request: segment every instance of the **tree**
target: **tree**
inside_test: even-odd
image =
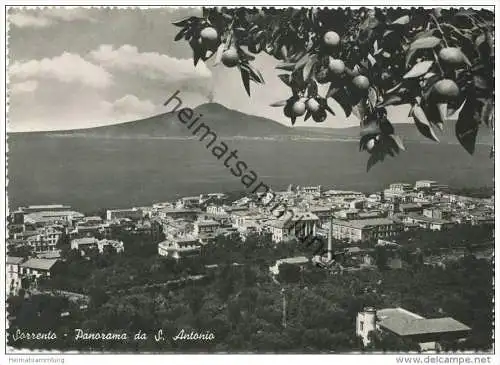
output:
[[[288,99],[270,104],[281,108],[294,125],[298,117],[310,118],[319,123],[325,120],[328,112],[335,115],[336,106],[340,105],[347,117],[353,114],[360,120],[361,130],[360,149],[369,152],[368,169],[387,155],[393,156],[406,149],[387,116],[387,108],[398,105],[411,105],[410,114],[419,132],[426,137],[438,142],[435,129],[442,129],[444,123],[455,113],[459,113],[455,128],[457,140],[471,155],[474,151],[479,125],[492,126],[494,105],[494,14],[487,10],[400,8],[289,8],[285,9],[265,8],[204,8],[202,17],[193,16],[173,23],[181,29],[174,39],[188,41],[193,51],[194,64],[211,58],[227,67],[238,67],[246,91],[250,96],[250,81],[260,84],[265,83],[262,75],[252,64],[256,54],[264,52],[281,61],[277,68],[284,71],[279,77],[292,91]]]

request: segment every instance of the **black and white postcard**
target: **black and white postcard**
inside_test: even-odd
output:
[[[164,354],[330,354],[332,363],[436,364],[494,364],[495,166],[494,162],[495,60],[495,5],[425,7],[399,6],[381,2],[377,5],[295,6],[110,6],[5,6],[6,108],[4,143],[6,175],[5,254],[5,364],[76,362],[80,357],[116,354]],[[103,356],[98,363],[114,359]],[[154,356],[145,361],[163,361]]]

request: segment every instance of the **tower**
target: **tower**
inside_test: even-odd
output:
[[[359,312],[357,316],[356,325],[356,334],[362,338],[364,346],[369,345],[369,340],[368,336],[370,332],[377,330],[376,321],[376,309],[372,307],[366,307],[363,312]]]
[[[333,226],[332,217],[330,217],[329,220],[328,240],[327,256],[328,262],[331,262],[333,258],[333,249],[332,234]]]

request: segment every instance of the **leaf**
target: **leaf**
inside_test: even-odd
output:
[[[410,21],[410,17],[407,15],[405,15],[395,20],[392,24],[398,24],[405,25],[409,23]]]
[[[309,97],[313,97],[317,96],[318,92],[318,87],[316,81],[312,80],[308,83],[307,92]]]
[[[380,106],[399,105],[403,100],[403,98],[401,96],[397,95],[390,95],[387,99],[380,104]]]
[[[335,107],[334,103],[334,99],[331,97],[327,97],[326,100],[326,110],[328,110],[332,115],[336,115],[335,114],[333,111],[333,110]]]
[[[271,104],[270,105],[270,106],[275,107],[281,107],[286,105],[288,101],[289,100],[283,100],[275,102]]]
[[[394,128],[392,124],[387,118],[383,118],[379,123],[379,126],[382,134],[386,135],[390,135],[394,133]]]
[[[295,64],[293,63],[282,63],[275,66],[276,69],[279,69],[287,71],[293,71],[295,68]]]
[[[290,75],[286,74],[281,74],[277,76],[280,78],[281,82],[282,81],[288,86],[290,87],[291,84]]]
[[[343,109],[345,113],[346,117],[349,117],[352,111],[352,104],[349,96],[345,87],[343,87],[336,92],[333,97],[337,102]]]
[[[377,61],[376,60],[371,54],[367,54],[369,55],[367,57],[372,66],[374,66],[375,65]]]
[[[368,91],[368,99],[372,107],[376,107],[374,106],[376,105],[378,100],[378,96],[376,90],[372,87],[370,87]]]
[[[472,155],[475,150],[475,144],[479,126],[477,121],[474,118],[474,114],[476,99],[469,96],[464,106],[460,112],[459,117],[456,123],[455,129],[455,133],[458,140],[462,146],[466,149],[468,153]]]
[[[413,105],[412,112],[414,119],[415,124],[420,133],[426,137],[435,141],[439,143],[439,140],[432,128],[422,108],[418,105]]]
[[[264,80],[262,75],[259,70],[255,68],[249,63],[248,66],[249,72],[250,70],[250,75],[255,82],[260,83],[264,83]]]
[[[248,95],[250,96],[250,73],[246,70],[244,68],[240,68],[241,76],[243,83],[243,84]]]
[[[214,62],[214,66],[218,66],[216,65],[220,64],[223,52],[224,52],[225,46],[224,44],[220,44],[216,52],[216,54]]]
[[[392,134],[391,134],[388,136],[392,139],[399,149],[400,150],[405,151],[405,147],[400,137],[396,135]]]
[[[303,78],[304,80],[308,80],[310,76],[312,68],[317,61],[317,55],[312,55],[304,66],[303,73]]]
[[[179,41],[186,33],[186,29],[182,29],[182,30],[178,32],[174,39],[174,41]]]
[[[179,27],[183,27],[195,20],[200,18],[194,16],[191,16],[184,18],[178,21],[173,22],[172,24]]]
[[[307,53],[299,59],[296,63],[294,67],[295,71],[296,70],[304,66],[308,61],[310,59],[310,55]]]
[[[416,51],[420,49],[427,49],[436,47],[441,41],[441,39],[434,36],[430,36],[428,37],[420,38],[416,40],[411,44],[407,53],[406,60],[406,65],[408,65],[411,58]]]
[[[435,61],[423,61],[414,65],[403,77],[403,79],[416,78],[421,76],[427,73],[432,66],[434,62]]]

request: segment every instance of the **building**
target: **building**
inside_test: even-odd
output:
[[[438,351],[441,349],[440,342],[447,340],[463,340],[470,334],[471,328],[461,323],[450,317],[427,319],[423,317],[399,307],[378,310],[371,308],[365,308],[363,312],[358,312],[356,323],[356,335],[361,336],[365,347],[370,343],[369,333],[377,330],[393,334],[402,338],[408,339],[420,345],[421,351]]]
[[[26,259],[19,257],[8,256],[6,260],[6,292],[10,295],[15,295],[21,286],[21,279],[20,266]]]
[[[35,258],[31,258],[25,262],[20,265],[20,273],[21,277],[31,277],[38,278],[44,276],[50,277],[53,273],[55,266],[61,262],[57,259],[49,259]]]
[[[384,190],[384,198],[402,197],[409,193],[413,191],[413,186],[412,184],[404,183],[394,183],[389,185],[389,188]]]
[[[298,192],[304,194],[312,195],[317,197],[321,196],[322,192],[322,186],[320,185],[316,186],[308,186],[298,187]]]
[[[80,238],[76,238],[71,240],[70,245],[72,246],[70,246],[72,250],[85,250],[83,251],[93,248],[97,248],[98,240],[97,238],[93,237],[84,237]]]
[[[209,219],[201,219],[203,220],[198,220],[194,222],[194,235],[197,236],[211,236],[215,235],[217,230],[220,226],[219,222]]]
[[[158,244],[158,255],[166,257],[171,257],[177,260],[189,256],[197,255],[200,253],[201,249],[200,243],[196,237],[188,236],[184,236],[182,237],[173,237],[159,243]]]
[[[60,224],[65,225],[72,225],[74,221],[81,220],[84,216],[83,214],[75,211],[69,210],[49,210],[45,211],[37,211],[24,214],[24,223],[32,225],[38,227],[43,227],[43,226]]]
[[[122,241],[103,239],[98,241],[97,242],[97,247],[99,251],[100,254],[104,253],[104,250],[109,247],[109,248],[113,249],[118,253],[124,252],[124,245]]]
[[[176,202],[176,208],[181,209],[187,209],[198,208],[200,205],[201,196],[189,196],[188,197],[184,197],[180,199]]]
[[[162,208],[164,209],[160,209],[158,213],[158,217],[162,219],[181,219],[190,220],[192,221],[197,219],[198,215],[199,215],[203,212],[199,209],[182,209],[166,208]]]
[[[126,219],[135,220],[139,220],[143,218],[143,213],[141,209],[135,208],[131,208],[129,209],[123,209],[107,210],[106,213],[106,220],[108,221]]]
[[[308,258],[304,256],[297,256],[299,257],[286,258],[277,260],[274,265],[269,268],[270,272],[274,275],[278,275],[279,273],[279,269],[280,265],[284,264],[288,264],[302,266],[306,265],[310,262]]]
[[[445,229],[451,228],[455,223],[451,221],[435,218],[428,217],[423,215],[410,214],[410,215],[404,217],[403,222],[406,224],[418,224],[420,228],[432,230],[437,230],[439,231]]]
[[[320,219],[314,214],[310,212],[295,212],[292,218],[282,219],[272,221],[269,228],[270,228],[272,236],[272,241],[276,243],[288,241],[294,239],[299,239],[316,235],[316,229],[320,224]]]
[[[394,236],[403,231],[403,225],[387,218],[375,218],[371,219],[345,220],[332,220],[332,237],[341,240],[346,239],[352,242],[374,239],[383,239]]]
[[[430,193],[434,193],[440,191],[447,191],[449,186],[440,184],[438,182],[431,180],[420,180],[415,182],[415,189],[418,190],[423,190]]]
[[[115,249],[117,253],[124,252],[124,246],[123,242],[114,240],[105,239],[99,240],[94,237],[84,237],[71,240],[71,250],[79,250],[84,252],[90,249],[95,248],[102,254],[107,246],[108,247]]]
[[[63,233],[62,231],[51,226],[49,226],[38,229],[37,234],[28,237],[26,241],[27,245],[31,247],[34,253],[41,253],[48,252],[56,250],[56,246]]]
[[[427,209],[423,209],[422,215],[429,218],[432,218],[444,220],[450,220],[451,218],[451,211],[447,209],[433,208],[425,208]]]

